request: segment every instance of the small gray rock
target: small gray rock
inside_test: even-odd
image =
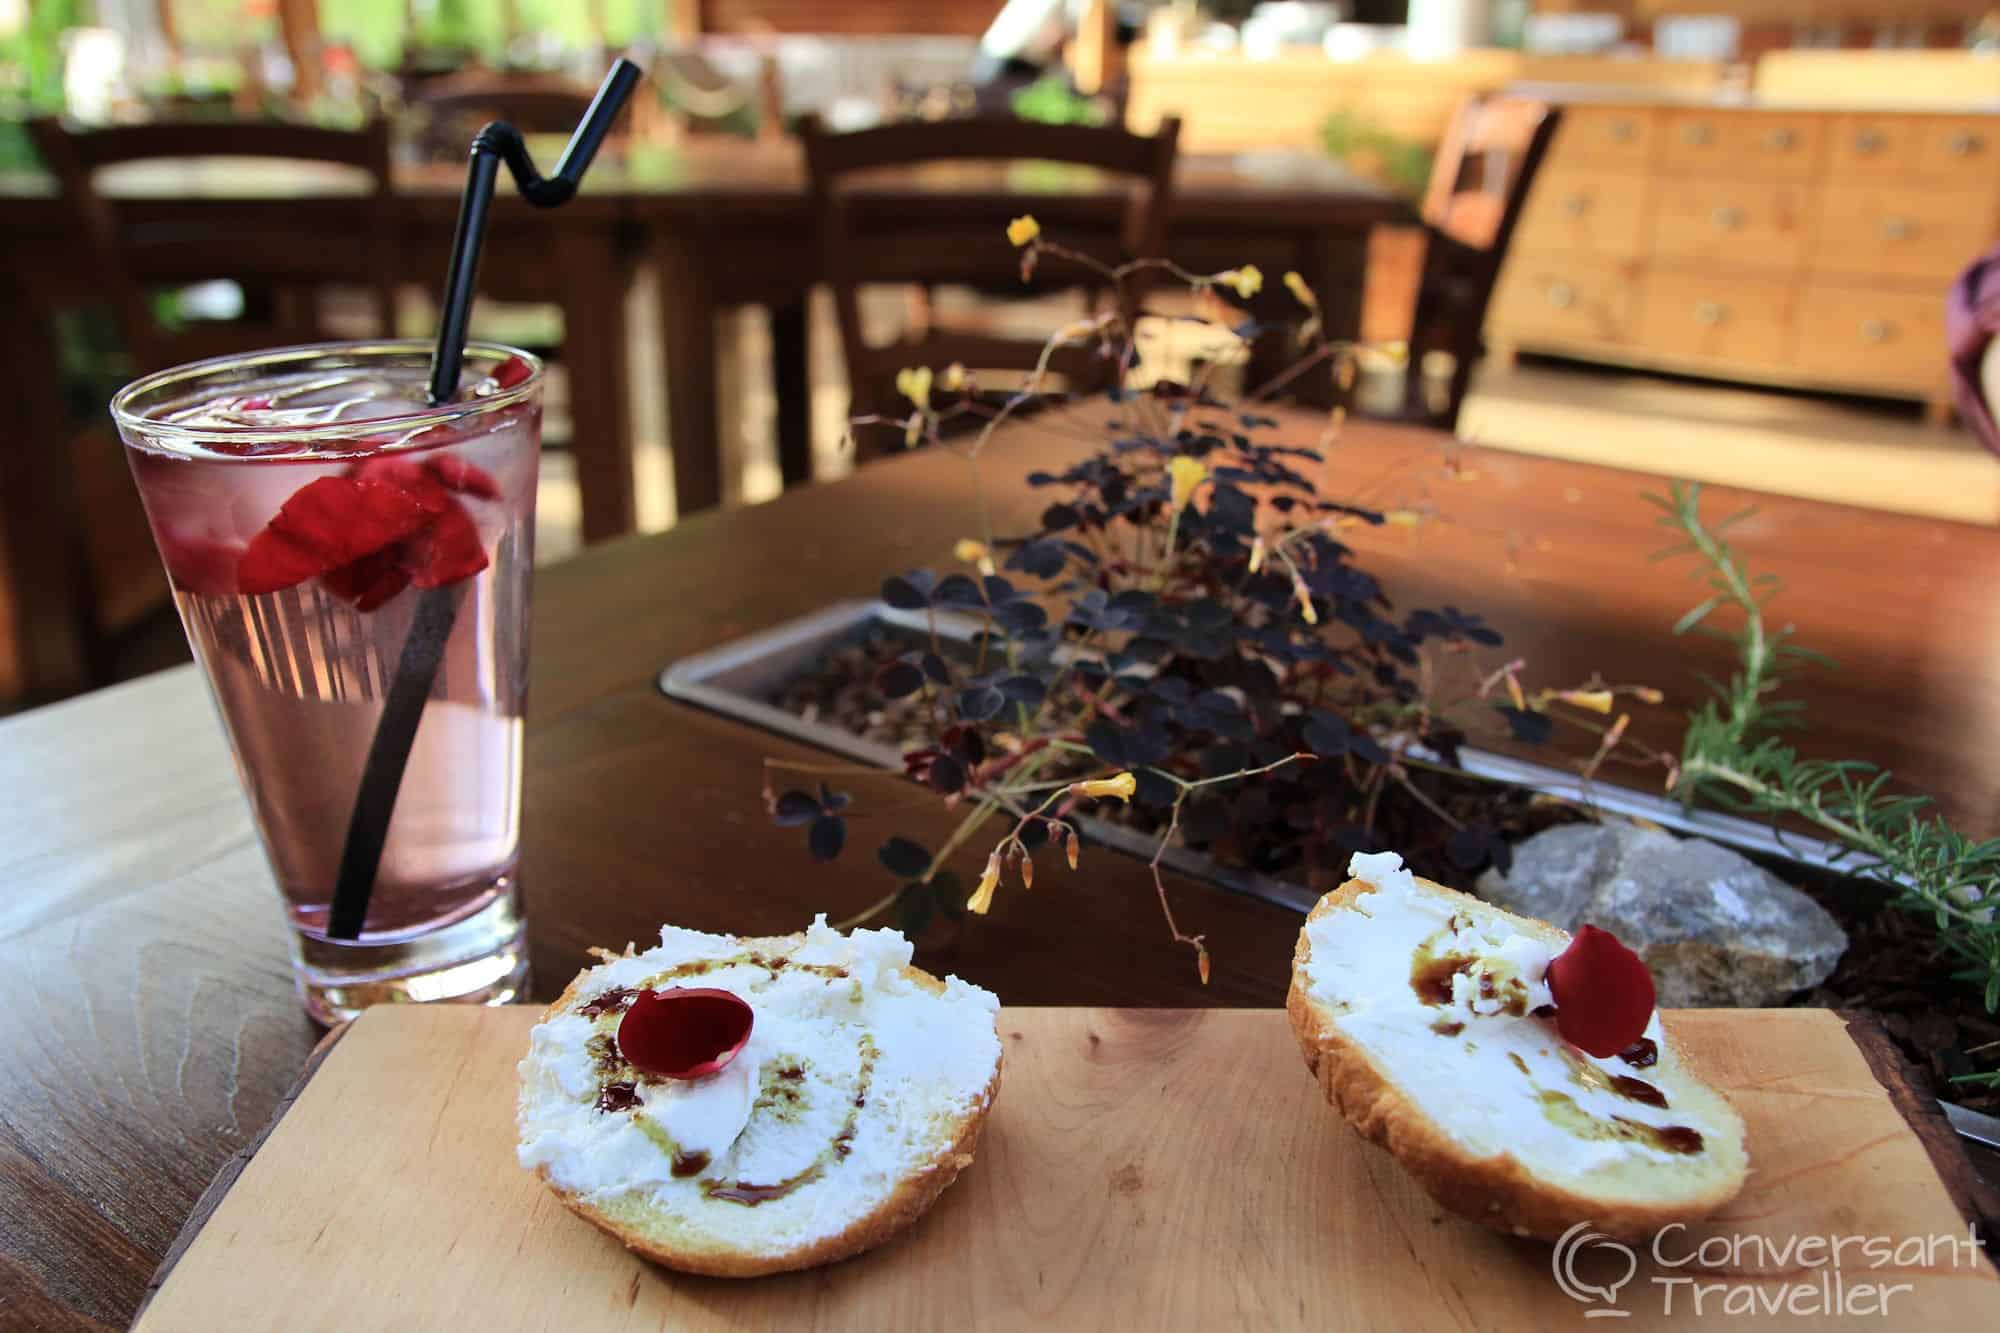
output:
[[[1577,824],[1549,829],[1517,845],[1509,874],[1488,870],[1475,886],[1482,897],[1506,909],[1546,920],[1571,932],[1586,921],[1611,932],[1642,957],[1654,973],[1661,1007],[1758,1007],[1774,1005],[1825,980],[1845,950],[1848,939],[1833,918],[1813,900],[1735,852],[1699,838],[1684,839],[1618,820],[1603,825]]]

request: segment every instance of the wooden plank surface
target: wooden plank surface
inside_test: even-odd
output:
[[[0,723],[0,1198],[0,1310],[42,1329],[122,1327],[197,1197],[226,1160],[254,1140],[319,1039],[293,991],[278,902],[199,675],[188,667]],[[929,452],[873,464],[852,479],[689,521],[657,537],[605,544],[538,573],[523,805],[523,875],[538,996],[549,997],[577,970],[587,947],[650,937],[663,920],[701,929],[776,933],[861,910],[889,887],[871,851],[891,831],[940,846],[955,816],[894,791],[856,789],[857,801],[909,807],[860,826],[840,862],[814,863],[799,836],[771,829],[758,800],[761,758],[815,759],[817,752],[661,698],[652,679],[663,664],[877,587],[886,572],[941,563],[973,525],[970,479],[961,460]],[[1637,473],[1454,446],[1433,433],[1355,426],[1340,439],[1324,477],[1336,493],[1435,516],[1426,526],[1353,533],[1362,561],[1405,607],[1449,602],[1487,614],[1540,680],[1575,680],[1593,670],[1667,691],[1634,725],[1667,744],[1701,688],[1696,673],[1727,674],[1722,645],[1672,638],[1667,628],[1697,593],[1678,574],[1646,563],[1661,538],[1638,494],[1664,481]],[[1756,502],[1760,515],[1731,532],[1749,560],[1787,580],[1775,610],[1843,666],[1800,682],[1814,725],[1798,739],[1818,757],[1865,754],[1939,796],[1970,833],[2000,833],[2000,657],[2000,532],[1718,488],[1713,513]],[[1001,893],[990,916],[959,929],[941,921],[919,942],[919,965],[967,977],[1022,1005],[1269,1006],[1281,1003],[1296,914],[1168,877],[1184,927],[1206,933],[1216,969],[1206,988],[1161,926],[1146,867],[1120,856],[1091,854],[1078,877],[1050,866],[1032,894]],[[985,469],[998,528],[1016,531],[1048,502],[1017,479],[1083,452],[1075,432],[1054,414],[996,436]],[[969,846],[952,867],[970,883],[985,854]],[[1309,443],[1319,420],[1295,415],[1286,433]]]
[[[689,1278],[646,1265],[564,1210],[513,1160],[515,1068],[536,1010],[376,1009],[354,1023],[209,1220],[137,1324],[142,1333],[216,1329],[805,1327],[882,1328],[1548,1327],[1579,1312],[1553,1279],[1548,1245],[1501,1237],[1438,1211],[1386,1155],[1361,1142],[1322,1101],[1281,1012],[1009,1008],[1000,1017],[1008,1064],[976,1163],[917,1228],[871,1254],[820,1271],[748,1282]],[[1677,1260],[1713,1237],[1759,1237],[1772,1246],[1803,1236],[1961,1237],[1967,1232],[1927,1157],[1833,1014],[1789,1010],[1669,1016],[1747,1118],[1756,1169],[1744,1194],[1721,1216],[1660,1243]],[[1993,1327],[2000,1319],[2000,1279],[1981,1258],[1938,1241],[1927,1259],[1875,1270],[1850,1249],[1837,1279],[1851,1298],[1860,1282],[1908,1284],[1887,1298],[1900,1327]],[[1781,1295],[1822,1275],[1732,1240],[1735,1257],[1700,1278]],[[1684,1317],[1668,1318],[1655,1280],[1697,1273],[1647,1262],[1617,1294],[1634,1327],[1683,1326],[1692,1288],[1674,1287]],[[1579,1275],[1599,1286],[1620,1276],[1591,1268],[1616,1257],[1598,1250],[1580,1257]],[[1815,1321],[1814,1327],[1879,1326],[1880,1315]]]

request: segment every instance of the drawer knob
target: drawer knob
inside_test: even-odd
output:
[[[1766,137],[1766,146],[1775,151],[1787,151],[1795,147],[1798,141],[1798,134],[1794,129],[1787,127],[1781,127],[1771,130]]]
[[[1694,316],[1698,323],[1709,326],[1719,325],[1728,318],[1729,310],[1727,306],[1714,302],[1701,302],[1695,307]]]
[[[1566,282],[1557,281],[1550,284],[1546,290],[1546,297],[1550,304],[1558,308],[1569,308],[1574,304],[1576,297],[1575,289]]]
[[[1854,137],[1853,146],[1857,152],[1865,155],[1877,153],[1887,146],[1886,136],[1879,130],[1871,127],[1860,130]]]
[[[1683,128],[1683,138],[1686,143],[1697,146],[1712,143],[1715,138],[1715,132],[1712,126],[1704,123],[1690,123]]]
[[[1909,239],[1915,235],[1917,230],[1916,226],[1910,219],[1891,216],[1882,222],[1880,230],[1883,237],[1888,240],[1896,241]]]
[[[1860,335],[1866,341],[1879,344],[1889,341],[1894,332],[1894,326],[1888,321],[1877,318],[1871,318],[1863,321],[1860,326]]]
[[[1612,122],[1609,127],[1609,136],[1614,142],[1623,143],[1630,143],[1636,136],[1636,126],[1631,120],[1621,119]]]
[[[1562,211],[1571,216],[1579,216],[1588,211],[1590,204],[1589,196],[1580,192],[1565,195],[1561,202]]]
[[[1967,131],[1961,131],[1951,136],[1948,142],[1948,150],[1953,154],[1959,156],[1969,156],[1982,150],[1986,143],[1981,135]]]
[[[1736,206],[1724,205],[1713,209],[1712,220],[1717,227],[1730,230],[1740,227],[1745,220],[1744,210]]]

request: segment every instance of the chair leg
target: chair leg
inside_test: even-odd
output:
[[[796,301],[772,306],[769,313],[774,389],[776,400],[776,437],[781,476],[785,487],[811,482],[813,474],[809,329],[809,292]]]
[[[68,451],[54,444],[65,437],[66,414],[57,389],[55,351],[47,324],[34,320],[6,320],[0,330],[0,344],[11,370],[6,400],[13,408],[1,422],[0,469],[0,603],[11,603],[11,626],[0,624],[0,697],[56,697],[89,687],[95,654],[91,621],[92,591],[76,494],[68,466]],[[31,309],[24,300],[13,309]]]

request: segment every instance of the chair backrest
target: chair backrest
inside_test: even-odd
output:
[[[1555,109],[1542,102],[1516,96],[1468,96],[1457,108],[1437,151],[1420,214],[1427,226],[1471,248],[1503,253],[1558,121]]]
[[[473,132],[489,121],[502,120],[524,133],[569,134],[583,118],[596,89],[553,74],[504,74],[476,69],[431,80],[412,90],[410,104],[428,114],[433,127],[426,137],[428,146],[455,158],[463,158]]]
[[[144,364],[157,366],[169,358],[140,284],[154,278],[174,281],[251,276],[308,283],[350,282],[370,288],[382,331],[393,331],[396,233],[389,126],[380,120],[353,131],[270,122],[218,123],[158,123],[76,131],[50,117],[29,122],[38,149],[76,213],[133,354]],[[355,234],[329,236],[320,231],[283,235],[258,229],[254,239],[216,233],[212,227],[124,226],[117,207],[97,189],[96,172],[126,163],[220,157],[269,159],[348,166],[366,174],[369,186],[364,223]]]
[[[951,230],[946,214],[927,212],[922,219],[886,219],[854,206],[854,195],[844,179],[860,172],[953,161],[1041,161],[1093,168],[1138,184],[1125,208],[1115,248],[1102,259],[1163,257],[1180,121],[1169,116],[1150,137],[1117,128],[1042,124],[1007,117],[896,123],[850,133],[830,134],[809,114],[800,125],[825,276],[833,291],[850,377],[857,385],[882,369],[895,350],[871,348],[862,337],[857,289],[867,281],[953,281],[969,277],[967,244],[975,247],[978,274],[988,274],[1005,251],[995,219],[980,218],[982,240]],[[1016,211],[1033,212],[1032,199],[1023,198]]]
[[[1560,111],[1542,102],[1516,97],[1474,95],[1461,102],[1440,145],[1421,212],[1427,234],[1427,248],[1411,336],[1405,414],[1454,429],[1482,345],[1481,331],[1491,294],[1514,231],[1559,122]],[[1444,403],[1431,406],[1422,370],[1425,353],[1449,351],[1454,367]]]

